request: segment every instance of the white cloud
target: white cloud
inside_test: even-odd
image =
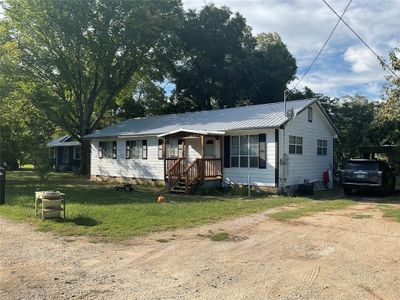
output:
[[[348,48],[344,54],[344,61],[351,63],[353,72],[357,73],[361,73],[370,71],[376,69],[379,62],[375,55],[368,49],[363,45],[352,46]]]

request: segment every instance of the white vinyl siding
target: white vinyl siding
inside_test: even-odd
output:
[[[126,145],[127,139],[118,139],[117,144],[117,159],[99,159],[97,155],[98,151],[98,141],[92,139],[91,148],[92,146],[91,165],[91,175],[94,176],[98,175],[143,179],[164,180],[164,160],[158,158],[158,137],[146,137],[148,157],[147,159],[126,159]]]
[[[288,153],[288,172],[287,185],[294,185],[302,183],[306,180],[315,181],[323,179],[323,172],[328,169],[332,168],[333,164],[333,142],[335,133],[323,113],[320,109],[317,104],[313,104],[313,122],[308,122],[308,108],[295,117],[287,126],[285,132],[286,141],[285,142],[285,153]],[[289,154],[289,140],[290,136],[295,136],[302,137],[303,146],[302,155],[293,154]],[[327,155],[317,155],[317,140],[326,140],[326,151]],[[283,158],[283,144],[281,141],[280,148],[280,158]],[[280,130],[282,140],[283,138],[283,130]],[[282,169],[279,174],[282,175]]]

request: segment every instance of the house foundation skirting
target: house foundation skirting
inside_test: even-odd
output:
[[[142,184],[147,184],[157,186],[164,186],[165,182],[162,180],[152,179],[140,178],[136,178],[117,176],[112,176],[96,175],[92,175],[90,178],[91,181],[102,182],[110,182],[121,183]]]

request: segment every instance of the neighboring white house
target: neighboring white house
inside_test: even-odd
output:
[[[195,185],[208,182],[234,184],[247,184],[249,179],[252,185],[280,188],[280,187],[322,180],[324,171],[333,168],[333,144],[338,132],[318,101],[310,99],[287,102],[287,112],[285,117],[283,102],[224,109],[130,119],[84,137],[91,140],[91,179],[101,179],[148,180],[165,182],[173,190],[188,193]]]

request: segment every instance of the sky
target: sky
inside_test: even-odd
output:
[[[334,27],[338,18],[321,0],[182,0],[186,9],[200,9],[207,3],[213,3],[218,6],[228,6],[234,12],[238,12],[246,18],[247,22],[253,29],[254,34],[262,32],[277,32],[296,59],[298,68],[297,77],[300,78],[311,63]],[[380,100],[387,73],[383,69],[377,59],[357,38],[344,24],[340,23],[321,55],[311,70],[298,86],[301,90],[305,85],[316,92],[331,96],[341,96],[359,94],[366,96],[372,100]],[[387,60],[389,52],[400,45],[400,0],[353,0],[343,18],[366,42],[378,55]],[[350,0],[328,0],[327,2],[341,15]],[[289,85],[292,87],[297,84],[298,78]]]

